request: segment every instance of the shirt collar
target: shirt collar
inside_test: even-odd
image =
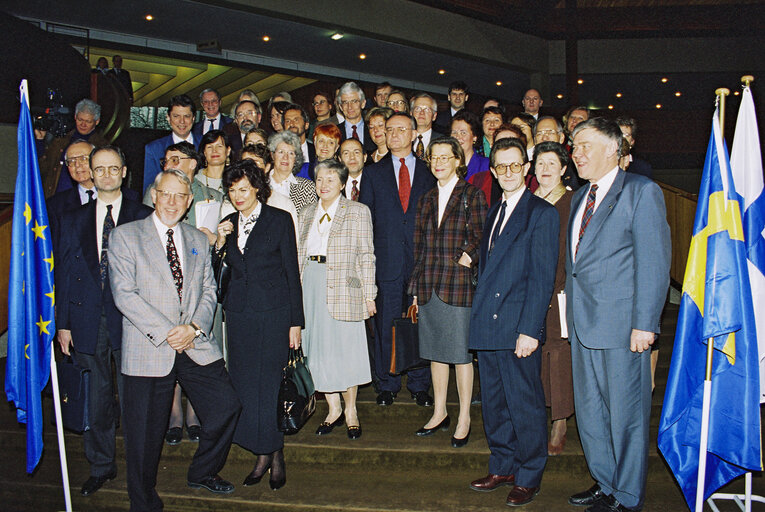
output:
[[[175,132],[172,132],[172,137],[174,145],[175,144],[182,142],[188,142],[192,144],[194,144],[193,136],[191,132],[189,134],[187,138],[183,139],[176,135]]]

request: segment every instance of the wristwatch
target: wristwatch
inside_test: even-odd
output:
[[[199,337],[201,335],[205,335],[206,337],[206,333],[193,321],[191,321],[190,324],[195,330],[195,337]]]

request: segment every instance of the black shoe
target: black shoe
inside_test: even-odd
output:
[[[388,406],[393,404],[396,397],[396,393],[389,391],[381,391],[377,397],[377,404],[381,406]]]
[[[480,391],[473,395],[473,396],[471,400],[471,405],[480,405],[482,401],[480,393]]]
[[[341,414],[336,420],[331,423],[326,422],[322,422],[316,431],[316,435],[325,435],[331,433],[334,429],[334,428],[342,425],[344,421],[344,416]]]
[[[191,426],[187,426],[187,431],[189,439],[194,442],[199,442],[200,437],[202,429],[200,425],[193,425]]]
[[[260,482],[262,478],[270,468],[272,464],[272,456],[270,455],[259,455],[253,471],[249,473],[243,482],[243,486],[249,486],[254,485]]]
[[[117,474],[115,470],[114,472],[107,475],[101,476],[91,476],[83,485],[81,489],[81,494],[84,496],[90,496],[101,488],[105,482],[106,482],[115,478]]]
[[[168,429],[165,436],[165,442],[169,445],[175,446],[181,443],[183,436],[183,431],[181,427],[173,427]]]
[[[631,509],[626,507],[622,504],[612,495],[605,495],[594,503],[591,507],[587,508],[585,512],[636,512],[641,509]]]
[[[577,506],[588,506],[593,504],[606,496],[598,484],[596,482],[590,489],[573,495],[569,497],[568,502],[569,504]]]
[[[452,435],[451,442],[451,446],[455,448],[459,448],[463,447],[468,444],[469,439],[471,431],[471,429],[470,429],[465,437],[460,439],[453,436]]]
[[[223,479],[218,475],[215,475],[206,477],[199,481],[187,481],[187,485],[192,488],[204,488],[211,492],[221,494],[230,494],[234,492],[234,485],[231,483]]]
[[[360,438],[362,434],[362,430],[360,426],[348,426],[347,429],[347,434],[348,438],[354,440]]]
[[[418,392],[414,392],[410,395],[416,402],[418,406],[422,406],[424,407],[433,405],[433,397],[429,395],[426,391],[420,391]]]
[[[424,427],[417,430],[415,434],[420,437],[429,436],[433,434],[439,430],[447,430],[450,425],[450,419],[448,415],[438,424],[434,427],[430,428],[426,428]]]
[[[278,490],[286,484],[286,471],[284,457],[282,449],[272,454],[272,465],[270,473],[269,485],[272,490]]]

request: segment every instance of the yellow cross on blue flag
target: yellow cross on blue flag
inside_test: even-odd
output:
[[[700,448],[706,459],[703,496],[705,500],[726,483],[748,471],[761,471],[758,353],[754,314],[747,267],[741,200],[735,189],[727,152],[715,113],[699,194],[690,250],[683,283],[683,291],[658,437],[658,446],[674,475],[691,510],[695,509]],[[705,377],[707,344],[711,337],[714,345],[708,439],[707,446],[701,447],[703,383]]]
[[[40,459],[43,447],[42,430],[43,420],[41,394],[49,379],[52,341],[55,334],[54,303],[54,282],[51,238],[45,201],[35,147],[26,79],[20,85],[21,109],[18,126],[18,169],[14,199],[8,303],[8,351],[5,388],[7,397],[17,407],[17,421],[27,424],[27,472],[33,472]]]

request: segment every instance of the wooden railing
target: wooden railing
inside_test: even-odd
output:
[[[0,334],[8,329],[8,305],[7,301],[8,293],[10,264],[13,205],[4,207],[0,213]]]
[[[677,283],[682,283],[689,252],[697,203],[697,194],[690,193],[663,183],[658,183],[663,190],[667,212],[667,219],[671,233],[672,253],[670,275],[671,279]]]

